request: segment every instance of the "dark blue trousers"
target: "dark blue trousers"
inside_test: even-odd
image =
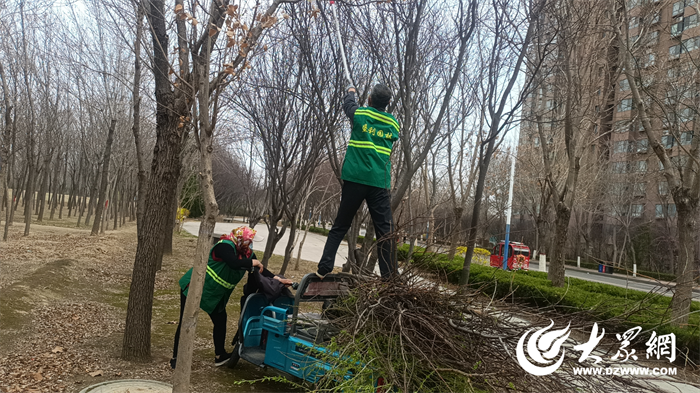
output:
[[[370,186],[348,181],[343,182],[341,201],[336,218],[327,238],[322,257],[318,266],[318,273],[322,275],[328,274],[334,268],[335,255],[342,240],[350,228],[352,221],[362,202],[366,200],[375,229],[377,241],[378,261],[382,278],[387,279],[396,273],[395,242],[391,236],[393,232],[393,223],[390,200],[390,192],[386,189]]]

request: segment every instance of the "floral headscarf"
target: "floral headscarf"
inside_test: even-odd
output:
[[[230,234],[226,234],[221,236],[220,240],[229,240],[236,244],[236,248],[240,259],[246,258],[250,258],[252,254],[252,250],[250,247],[256,234],[255,230],[245,226],[242,226],[232,230]]]

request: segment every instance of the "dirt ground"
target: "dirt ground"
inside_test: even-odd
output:
[[[32,224],[30,235],[23,237],[24,224],[16,221],[11,228],[9,241],[0,243],[0,392],[77,392],[90,385],[109,380],[124,379],[150,379],[171,383],[172,373],[168,362],[172,354],[173,339],[179,314],[179,295],[177,281],[191,265],[194,258],[196,238],[184,234],[174,236],[173,254],[164,257],[163,268],[156,276],[152,328],[152,360],[142,363],[125,362],[119,358],[137,238],[135,223],[128,223],[116,230],[108,230],[106,234],[92,237],[88,228],[75,228],[76,220],[72,219]],[[240,381],[261,379],[276,375],[241,361],[235,370],[214,367],[214,352],[211,337],[211,323],[206,313],[200,313],[192,375],[192,387],[195,392],[290,391],[292,386],[274,381],[260,381],[253,384]],[[242,293],[242,282],[232,296],[228,309],[228,342],[235,332],[239,309],[238,299]],[[300,271],[287,271],[287,277],[299,281],[304,274],[314,270],[315,264],[302,261]],[[281,264],[281,257],[273,256],[269,269],[277,272]]]

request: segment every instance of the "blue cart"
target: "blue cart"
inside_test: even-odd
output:
[[[286,297],[279,298],[270,304],[264,294],[253,294],[247,298],[240,316],[237,342],[234,347],[234,352],[228,364],[228,368],[234,368],[240,358],[261,367],[270,367],[292,376],[314,383],[327,371],[334,367],[327,360],[333,356],[318,356],[326,352],[323,344],[329,342],[338,331],[319,313],[299,313],[299,304],[307,302],[326,303],[348,293],[349,285],[348,279],[337,275],[327,275],[322,281],[314,273],[305,275],[299,285],[294,298]]]

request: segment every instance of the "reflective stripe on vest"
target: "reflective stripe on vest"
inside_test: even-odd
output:
[[[216,282],[227,289],[232,289],[236,286],[227,282],[217,275],[211,267],[207,265],[207,274]]]
[[[357,115],[362,115],[367,116],[381,122],[393,126],[396,130],[398,134],[399,131],[399,126],[397,122],[391,118],[381,114],[365,109],[357,109],[354,114]]]
[[[347,145],[357,148],[374,149],[378,153],[387,155],[391,155],[391,149],[386,147],[378,146],[371,142],[367,141],[363,141],[349,140]]]

